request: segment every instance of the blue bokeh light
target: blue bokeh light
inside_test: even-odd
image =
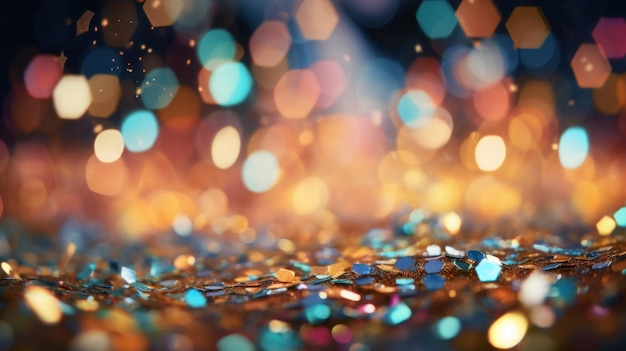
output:
[[[138,110],[129,114],[122,124],[121,131],[126,149],[131,152],[142,152],[150,149],[156,141],[159,131],[159,127],[155,116],[151,111],[145,110]]]

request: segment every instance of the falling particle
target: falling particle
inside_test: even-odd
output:
[[[502,267],[498,264],[491,261],[487,259],[483,259],[478,264],[475,269],[476,272],[480,281],[485,282],[492,282],[497,280],[500,274]]]
[[[520,312],[510,312],[505,314],[496,320],[490,327],[488,331],[488,339],[492,346],[501,349],[508,349],[514,347],[520,343],[526,334],[528,326],[528,322],[525,316]]]
[[[39,318],[43,322],[50,325],[58,323],[62,316],[62,311],[58,300],[45,288],[38,286],[30,286],[26,288],[24,295],[26,302],[31,309]]]
[[[190,307],[195,308],[201,308],[206,306],[207,300],[205,296],[199,291],[199,290],[191,288],[193,289],[188,289],[185,293],[185,300]]]
[[[137,281],[136,276],[136,272],[133,270],[123,266],[121,269],[120,274],[122,278],[126,283],[131,284],[136,282]]]

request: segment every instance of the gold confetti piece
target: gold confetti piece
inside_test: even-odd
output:
[[[99,307],[99,303],[91,297],[91,298],[84,300],[80,300],[76,301],[75,306],[79,309],[85,311],[97,311]]]
[[[38,286],[30,286],[26,288],[24,296],[25,296],[26,302],[31,309],[37,316],[40,320],[46,324],[55,324],[59,322],[62,316],[62,312],[58,300],[45,288]]]
[[[340,296],[343,298],[348,300],[357,302],[361,300],[361,295],[358,294],[352,291],[344,289],[343,288],[340,292]]]
[[[274,273],[274,275],[278,281],[283,282],[292,282],[296,280],[296,277],[295,272],[284,268],[280,268],[277,272]]]
[[[398,271],[396,270],[394,265],[381,264],[376,266],[378,268],[385,271]]]
[[[59,267],[60,269],[64,269],[70,261],[75,253],[76,251],[76,246],[73,242],[69,243],[66,249],[66,251],[59,263]]]
[[[328,266],[311,266],[311,274],[318,276],[321,275],[327,275],[329,274],[329,270]]]
[[[346,270],[352,266],[347,262],[343,261],[342,262],[338,262],[330,265],[328,267],[328,274],[332,276],[336,276],[337,274],[341,275],[341,274],[345,273]]]

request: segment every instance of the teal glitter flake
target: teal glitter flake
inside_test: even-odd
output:
[[[484,259],[476,266],[475,270],[481,282],[492,282],[497,280],[500,274],[502,267],[498,264],[485,259]]]
[[[185,292],[185,299],[188,305],[193,308],[201,308],[206,306],[207,300],[206,298],[199,290],[195,289],[190,289]]]

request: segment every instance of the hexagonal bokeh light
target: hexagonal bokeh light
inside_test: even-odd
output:
[[[595,44],[582,44],[576,52],[571,61],[571,66],[578,84],[582,88],[598,88],[602,87],[608,78],[611,72],[611,66],[606,58]]]
[[[483,38],[492,36],[501,19],[501,15],[492,0],[463,0],[456,11],[456,16],[460,25],[467,37],[474,38]]]
[[[626,19],[617,17],[603,17],[597,23],[592,33],[592,36],[598,47],[607,58],[614,59],[623,58],[626,54]]]
[[[440,39],[447,38],[452,33],[458,22],[453,10],[447,0],[425,0],[420,5],[415,16],[420,27],[426,35],[428,37],[432,39]]]
[[[529,49],[536,49],[541,47],[546,39],[550,31],[550,27],[540,7],[532,6],[519,6],[514,9],[506,23],[506,27],[513,41],[516,48]]]
[[[311,40],[325,40],[329,38],[339,21],[339,16],[332,2],[328,0],[304,0],[300,5],[296,14],[296,20],[304,37]]]

